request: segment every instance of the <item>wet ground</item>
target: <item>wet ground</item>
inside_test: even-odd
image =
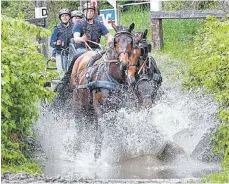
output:
[[[123,184],[121,183],[129,184],[148,183],[195,183],[200,181],[200,179],[193,178],[175,179],[126,179],[92,179],[94,180],[88,179],[76,179],[67,176],[51,177],[36,175],[29,175],[26,173],[10,174],[12,173],[5,173],[2,177],[1,183],[91,183],[95,184],[100,183],[113,184],[111,183],[118,184]]]

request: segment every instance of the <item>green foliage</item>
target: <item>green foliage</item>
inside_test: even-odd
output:
[[[14,18],[19,17],[27,19],[32,18],[34,17],[35,3],[35,1],[6,1],[6,0],[1,2],[2,6],[2,14],[8,17],[10,17]]]
[[[224,156],[222,166],[228,169],[229,167],[229,21],[227,17],[223,19],[218,19],[211,17],[209,17],[200,31],[194,42],[194,48],[192,54],[192,58],[193,58],[190,62],[190,69],[184,81],[184,86],[191,88],[196,87],[201,87],[206,88],[209,92],[214,94],[215,98],[221,106],[220,111],[220,117],[223,121],[219,126],[216,134],[213,139],[215,143],[215,152]]]
[[[135,25],[134,32],[143,31],[146,29],[148,29],[148,35],[147,37],[150,42],[151,42],[151,38],[150,36],[152,32],[150,25],[150,15],[149,8],[146,8],[138,6],[131,6],[127,8],[129,10],[122,13],[121,12],[120,21],[121,25],[128,26],[130,26],[131,23],[135,23]]]
[[[55,95],[52,91],[43,87],[44,83],[57,75],[54,73],[44,73],[45,65],[43,54],[38,53],[38,49],[42,46],[36,43],[36,36],[39,35],[44,37],[49,35],[50,31],[30,24],[20,19],[13,19],[3,16],[1,28],[2,28],[2,46],[1,51],[2,55],[1,60],[2,61],[1,68],[1,86],[2,90],[1,107],[1,121],[2,141],[1,147],[2,155],[1,159],[2,163],[2,168],[12,168],[19,165],[21,169],[32,164],[25,156],[27,149],[27,136],[32,134],[30,126],[34,120],[38,117],[38,100],[46,97],[49,101]],[[37,172],[37,169],[33,170]]]
[[[10,171],[14,173],[23,172],[21,171],[31,174],[37,173],[42,174],[41,168],[34,162],[27,162],[23,164],[16,167],[14,166],[16,165],[5,165],[5,163],[2,167],[2,173],[7,172],[5,171]]]
[[[229,170],[227,169],[222,171],[221,171],[218,173],[213,174],[209,176],[205,176],[202,181],[204,182],[217,183],[223,183],[227,182],[228,184],[229,180]]]
[[[171,56],[185,60],[186,60],[191,48],[193,48],[193,44],[194,38],[197,33],[197,30],[200,28],[203,21],[198,19],[189,19],[191,20],[186,19],[182,19],[176,20],[178,19],[166,20],[167,19],[163,20],[163,31],[164,47],[162,52],[171,54]]]
[[[196,10],[213,9],[219,9],[220,7],[220,6],[219,2],[215,1],[187,1],[179,0],[175,0],[173,1],[163,1],[163,10],[168,11],[172,11],[189,10]]]

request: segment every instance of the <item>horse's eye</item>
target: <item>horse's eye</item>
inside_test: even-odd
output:
[[[115,42],[119,42],[120,41],[120,37],[116,37],[115,40]]]

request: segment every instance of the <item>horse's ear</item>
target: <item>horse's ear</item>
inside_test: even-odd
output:
[[[113,23],[112,22],[112,26],[116,33],[118,30],[117,26]]]
[[[147,39],[146,38],[148,32],[148,29],[146,29],[143,34],[143,39]]]
[[[137,41],[140,41],[143,37],[143,32],[141,32],[136,36],[135,40]]]
[[[133,22],[129,27],[129,32],[132,32],[135,26],[135,24]]]

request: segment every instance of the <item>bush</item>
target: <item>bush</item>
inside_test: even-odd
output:
[[[15,171],[19,168],[29,172],[36,172],[41,171],[36,167],[31,167],[35,164],[26,158],[26,154],[28,145],[27,140],[27,136],[33,135],[30,127],[32,123],[38,116],[38,101],[42,98],[46,98],[50,100],[54,95],[52,91],[43,87],[44,83],[52,78],[57,74],[53,73],[44,73],[45,66],[44,57],[37,51],[41,46],[36,43],[36,36],[39,35],[42,37],[49,35],[50,31],[44,29],[30,24],[19,19],[14,19],[3,16],[2,21],[2,56],[1,75],[2,79],[1,83],[2,91],[1,127],[2,133],[2,140],[1,149],[2,153],[1,157],[2,165],[2,171],[8,170]]]
[[[200,31],[194,42],[194,49],[192,55],[193,59],[190,63],[190,69],[184,81],[184,86],[191,88],[194,87],[202,87],[209,92],[214,94],[215,98],[220,104],[220,117],[222,120],[222,124],[219,125],[217,132],[213,139],[215,144],[215,153],[223,155],[222,167],[229,169],[229,21],[227,17],[223,19],[218,19],[211,17],[209,17]]]

